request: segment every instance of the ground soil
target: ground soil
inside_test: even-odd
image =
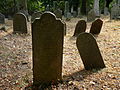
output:
[[[102,55],[106,66],[106,68],[99,70],[94,69],[89,71],[85,70],[81,59],[76,46],[76,38],[73,38],[72,36],[74,32],[75,26],[79,19],[80,18],[73,18],[69,21],[65,21],[67,25],[67,34],[64,38],[64,42],[63,63],[63,82],[59,83],[55,85],[48,86],[46,90],[119,90],[120,88],[120,21],[113,20],[109,20],[109,18],[107,17],[102,17],[102,19],[104,23],[101,32],[98,36],[95,37]],[[30,31],[29,34],[25,35],[21,34],[12,34],[12,21],[10,20],[6,20],[6,26],[10,28],[6,31],[0,31],[0,90],[31,90],[32,76],[32,39]],[[91,26],[91,22],[87,22],[87,31],[85,32],[89,32]],[[40,84],[39,89],[41,86]]]

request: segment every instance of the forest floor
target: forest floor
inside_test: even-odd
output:
[[[71,37],[72,36],[74,32],[75,26],[79,19],[78,18],[74,18],[69,21],[66,21],[67,27],[67,34],[64,38],[64,42],[63,63],[63,82],[56,85],[52,85],[50,86],[46,89],[44,90],[119,90],[120,88],[120,19],[119,21],[115,21],[115,20],[110,21],[108,17],[101,17],[104,22],[101,32],[96,39],[97,42],[102,55],[106,66],[107,67],[101,70],[96,70],[94,69],[90,71],[84,70],[84,67],[81,59],[76,46],[76,39]],[[12,34],[12,21],[10,20],[6,20],[6,25],[11,28],[9,28],[6,33],[5,31],[0,31],[0,90],[31,90],[32,77],[32,39],[31,34],[24,35],[22,34]],[[89,32],[91,26],[91,22],[87,24],[87,31],[85,32]]]

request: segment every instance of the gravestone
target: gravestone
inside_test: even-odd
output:
[[[120,15],[120,6],[119,5],[115,5],[111,8],[111,12],[110,19],[117,19]]]
[[[82,8],[78,7],[78,13],[77,17],[80,18],[81,16],[81,9]]]
[[[65,1],[65,8],[64,15],[67,19],[68,16],[69,10],[69,2],[67,1]]]
[[[84,66],[86,70],[97,69],[104,68],[105,66],[103,59],[100,52],[99,48],[95,39],[90,33],[83,33],[79,34],[79,36],[77,37],[77,41],[76,42],[79,53],[83,62]]]
[[[5,17],[1,12],[0,15],[0,24],[5,24]]]
[[[33,81],[34,85],[41,83],[48,83],[53,81],[55,82],[62,79],[62,63],[63,51],[63,47],[64,29],[64,25],[61,21],[60,19],[56,19],[55,15],[53,13],[49,12],[46,12],[42,14],[40,19],[36,19],[32,24],[32,34],[33,56]]]
[[[95,16],[99,17],[100,15],[100,14],[99,10],[100,12],[99,7],[99,1],[101,0],[94,0],[94,6],[93,4],[94,8]]]
[[[103,23],[104,22],[100,19],[95,20],[92,24],[92,25],[90,29],[90,34],[91,32],[94,36],[94,34],[99,34],[101,30]]]
[[[107,7],[105,7],[104,10],[104,15],[109,15],[109,12]]]
[[[73,36],[77,36],[81,33],[86,31],[86,29],[87,25],[85,20],[82,20],[78,21],[77,25],[76,23],[75,31]]]
[[[94,21],[96,17],[95,13],[93,9],[92,9],[88,12],[87,19],[88,22]]]
[[[27,24],[27,20],[26,16],[22,13],[18,13],[14,15],[13,22],[13,33],[27,33],[28,31]]]
[[[54,12],[54,13],[58,19],[59,18],[62,19],[62,11],[60,9],[56,9]]]
[[[42,13],[43,12],[36,12],[32,14],[31,21],[32,23],[36,18],[40,18]]]

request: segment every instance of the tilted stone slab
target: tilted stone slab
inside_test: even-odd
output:
[[[33,54],[33,82],[35,85],[41,83],[48,83],[53,81],[55,82],[62,79],[62,65],[63,51],[63,47],[64,29],[64,25],[61,21],[60,19],[56,19],[55,15],[53,13],[49,12],[44,12],[46,13],[42,14],[40,19],[36,19],[32,25],[32,36]]]
[[[81,33],[77,38],[76,45],[77,43],[77,47],[79,52],[85,68],[86,70],[97,69],[104,68],[105,66],[103,59],[100,52],[99,48],[95,39],[90,33]]]
[[[14,15],[13,22],[13,33],[27,33],[28,31],[27,24],[27,20],[26,16],[22,13],[18,13]]]
[[[104,22],[100,19],[95,20],[92,24],[92,25],[90,29],[90,33],[95,34],[99,34],[101,30],[103,23]]]
[[[76,23],[75,31],[73,36],[77,36],[81,33],[86,31],[86,29],[87,25],[85,20],[82,20],[78,21],[77,25]]]

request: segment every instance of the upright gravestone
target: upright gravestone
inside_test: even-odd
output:
[[[62,63],[63,47],[64,29],[64,25],[61,21],[60,19],[56,19],[55,15],[53,13],[49,12],[44,12],[46,13],[42,14],[40,19],[36,19],[32,24],[32,39],[33,45],[32,43],[33,49],[33,81],[34,85],[36,85],[40,83],[48,83],[53,81],[56,82],[57,80],[61,80],[62,76]]]
[[[94,6],[93,4],[94,8],[95,16],[98,17],[100,16],[100,14],[99,10],[100,12],[99,7],[99,1],[101,0],[94,0]]]
[[[94,21],[96,17],[95,13],[93,9],[92,9],[88,12],[87,19],[88,22]]]
[[[79,52],[85,68],[87,70],[94,69],[98,69],[106,67],[105,66],[103,59],[100,52],[99,48],[95,39],[90,33],[81,33],[77,38],[76,45],[77,43],[77,47]]]
[[[0,13],[0,24],[5,24],[5,16],[4,15]]]
[[[32,23],[36,18],[40,18],[42,14],[42,12],[36,12],[32,14],[31,21]]]
[[[85,20],[82,20],[78,21],[77,25],[76,23],[75,31],[73,36],[78,36],[80,33],[85,32],[86,28],[87,25]]]
[[[69,9],[69,2],[67,1],[65,1],[65,9],[64,14],[66,18],[68,17]]]
[[[60,9],[56,9],[54,12],[54,13],[58,19],[59,18],[62,19],[62,11]]]
[[[109,12],[107,7],[105,7],[104,10],[104,15],[109,15]]]
[[[77,17],[80,18],[81,16],[81,9],[82,8],[78,7],[78,13]]]
[[[14,15],[13,22],[13,32],[16,33],[27,33],[28,31],[27,24],[27,20],[26,16],[22,13],[18,13]]]
[[[104,22],[100,19],[95,20],[92,24],[92,25],[90,29],[90,34],[91,32],[94,36],[94,34],[99,34],[101,30],[103,23]]]
[[[119,5],[115,5],[111,8],[111,12],[110,19],[117,19],[120,15],[120,6]]]

